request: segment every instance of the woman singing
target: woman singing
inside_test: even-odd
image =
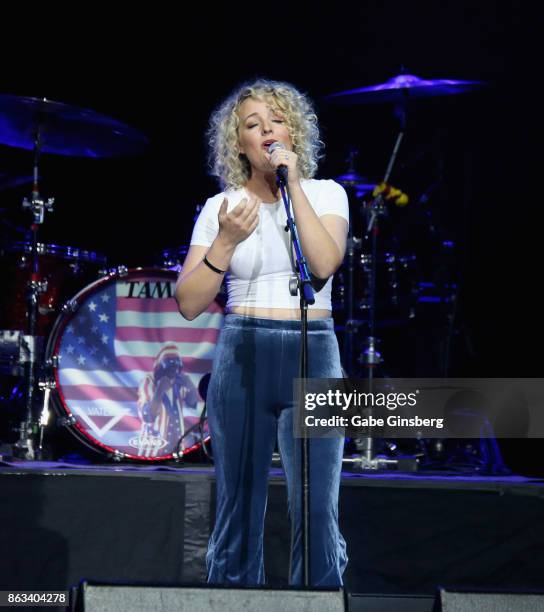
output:
[[[349,221],[348,201],[343,187],[331,180],[313,180],[321,145],[316,116],[307,97],[287,83],[259,80],[238,89],[213,112],[208,133],[212,173],[219,178],[224,190],[206,202],[195,225],[190,247],[176,286],[176,296],[181,314],[190,321],[204,311],[216,296],[226,273],[228,298],[226,319],[217,346],[207,400],[217,482],[217,506],[215,527],[209,543],[207,556],[208,582],[224,584],[253,585],[264,583],[263,532],[271,458],[277,442],[286,476],[291,520],[294,532],[290,574],[290,584],[302,584],[300,464],[300,441],[293,436],[293,380],[299,376],[300,342],[300,316],[299,297],[290,295],[289,282],[294,273],[289,232],[285,232],[286,213],[276,181],[276,168],[287,166],[289,191],[301,245],[314,281],[316,302],[308,307],[308,377],[313,378],[341,378],[342,373],[331,313],[331,278],[343,260]],[[316,586],[340,586],[347,561],[345,542],[338,528],[338,501],[343,444],[342,437],[310,439],[310,582]],[[276,141],[284,146],[269,153],[269,146]]]

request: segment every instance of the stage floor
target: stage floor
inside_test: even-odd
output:
[[[120,464],[82,465],[53,462],[4,461],[0,465],[0,504],[1,536],[0,589],[65,589],[84,579],[97,582],[139,584],[204,584],[205,578],[204,555],[214,516],[214,468],[208,465],[138,465]],[[393,472],[367,473],[343,471],[340,498],[340,526],[347,543],[350,561],[344,579],[348,592],[403,594],[434,594],[438,586],[487,589],[542,590],[544,586],[544,480],[515,476],[490,476],[453,472]],[[269,498],[265,530],[265,562],[268,585],[286,586],[290,535],[283,471],[274,467],[270,474]]]

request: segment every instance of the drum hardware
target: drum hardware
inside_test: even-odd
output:
[[[351,235],[347,241],[347,289],[345,297],[347,308],[347,318],[343,351],[344,363],[348,369],[348,373],[352,373],[353,354],[354,340],[353,335],[358,330],[351,324],[354,320],[354,311],[353,307],[354,301],[354,278],[356,254],[361,245],[361,240]]]
[[[43,153],[72,156],[93,157],[109,157],[143,152],[148,144],[147,138],[138,131],[115,120],[86,109],[78,108],[50,100],[9,95],[0,95],[0,143],[13,147],[31,150],[33,154],[32,192],[30,198],[24,197],[21,207],[32,214],[29,280],[26,285],[27,292],[26,325],[28,333],[26,340],[28,356],[25,372],[26,390],[25,415],[20,427],[19,439],[16,445],[17,451],[27,458],[33,458],[35,454],[33,446],[30,441],[38,423],[34,419],[34,405],[37,379],[36,364],[41,360],[41,354],[37,349],[39,315],[50,313],[40,311],[39,297],[49,290],[40,268],[38,234],[38,228],[45,222],[45,212],[53,212],[54,198],[41,198],[39,187],[40,180],[39,167],[40,158]],[[18,184],[27,182],[26,177],[18,177],[14,182]],[[11,187],[14,181],[10,179],[7,186]],[[80,256],[70,254],[74,259]],[[73,271],[77,272],[77,262]]]
[[[54,380],[47,380],[38,382],[38,387],[43,393],[43,398],[42,409],[39,421],[38,442],[38,447],[36,451],[36,459],[43,459],[43,450],[44,431],[50,421],[51,413],[49,407],[50,394],[52,389],[56,388],[56,384]]]
[[[125,455],[116,449],[109,456],[114,462],[118,462],[118,463],[122,461]]]
[[[377,350],[376,345],[379,341],[374,336],[368,336],[366,339],[366,347],[358,358],[358,362],[364,366],[368,368],[377,366],[384,361],[381,355]]]
[[[356,159],[359,153],[359,151],[353,148],[351,148],[345,161],[348,163],[348,169],[346,173],[337,177],[336,180],[348,190],[351,192],[355,199],[359,200],[361,198],[372,192],[377,185],[376,183],[371,181],[367,178],[357,173],[355,167]],[[351,225],[349,231],[352,232]]]
[[[206,399],[205,392],[203,395],[201,388],[203,379],[207,378],[209,382],[209,374],[206,374],[199,384],[199,392],[204,401],[204,406],[199,421],[185,432],[180,438],[176,447],[178,450],[173,453],[173,458],[178,462],[184,459],[183,453],[180,452],[181,445],[185,437],[195,430],[199,432],[200,436],[200,440],[204,441],[206,438],[204,431],[207,423],[206,408]],[[206,446],[205,442],[203,442],[201,446],[205,456],[213,463],[213,458]],[[207,389],[207,382],[206,387]]]
[[[179,450],[183,442],[186,438],[194,432],[197,431],[200,433],[200,440],[204,439],[204,438],[200,421],[189,428],[183,433],[178,442],[176,446]],[[183,460],[183,454],[178,450],[172,453],[173,458],[177,461]]]
[[[61,312],[67,313],[68,312],[74,312],[77,308],[77,303],[75,300],[71,299],[63,303],[62,307],[61,308]]]
[[[346,247],[347,278],[344,286],[344,277],[341,281],[340,294],[341,308],[346,311],[346,322],[344,330],[344,340],[342,350],[342,363],[348,375],[353,375],[353,367],[354,335],[359,329],[353,325],[354,319],[354,279],[356,255],[361,246],[362,240],[353,235],[353,223],[349,223]],[[355,161],[358,151],[352,148],[349,152],[347,160],[348,164],[348,172],[338,178],[338,182],[344,186],[350,195],[355,195],[355,189],[362,184],[365,179],[357,174],[355,170]]]
[[[379,218],[387,215],[387,207],[385,203],[384,191],[374,189],[372,198],[364,208],[366,215],[366,229],[364,234],[363,245],[370,241],[371,247],[371,259],[369,283],[369,294],[368,311],[369,315],[368,334],[366,341],[366,348],[360,358],[365,368],[369,391],[372,392],[373,387],[374,369],[379,363],[383,362],[383,358],[376,350],[377,339],[375,333],[376,313],[375,309],[376,301],[376,285],[378,250]],[[387,185],[397,158],[398,152],[406,130],[406,107],[407,99],[405,91],[401,91],[399,98],[395,100],[394,114],[399,123],[399,130],[383,180],[383,184]],[[357,450],[361,453],[360,458],[362,469],[370,469],[375,470],[384,465],[374,454],[374,441],[371,435],[354,440]],[[350,99],[355,94],[351,91],[332,95],[328,99],[345,100],[346,93]],[[361,92],[357,92],[357,100],[367,100],[369,92],[365,91],[361,99]],[[396,460],[388,460],[387,465],[394,464]],[[379,89],[372,88],[373,95]],[[353,299],[348,307],[352,308]],[[363,97],[365,92],[367,94],[367,98]],[[350,333],[350,344],[352,342]]]
[[[18,428],[19,436],[18,440],[14,443],[13,448],[14,456],[20,458],[27,460],[36,460],[34,445],[36,431],[34,429],[34,424],[26,421],[21,421]]]
[[[356,364],[368,364],[368,355],[363,351],[354,361],[353,350],[355,342],[355,335],[366,321],[357,317],[370,315],[371,289],[373,276],[377,279],[374,283],[374,302],[377,310],[381,310],[390,317],[387,321],[382,319],[374,321],[376,325],[392,324],[413,318],[415,310],[417,287],[408,277],[415,265],[415,255],[398,256],[392,253],[379,254],[378,259],[367,252],[361,253],[363,243],[369,240],[369,229],[364,228],[364,239],[355,237],[351,222],[348,236],[344,263],[335,280],[335,290],[338,294],[333,303],[334,309],[341,309],[345,314],[345,323],[343,327],[342,363],[349,374],[354,375],[357,371]],[[390,204],[405,205],[408,200],[407,195],[385,183],[371,182],[357,173],[354,167],[354,159],[357,152],[352,150],[347,159],[349,163],[348,172],[336,178],[351,195],[350,200],[357,200],[360,215],[367,223],[372,214],[382,217],[388,217]],[[381,274],[378,274],[374,261],[379,265]],[[367,340],[365,346],[372,344],[372,340]],[[397,141],[395,151],[399,150]],[[378,286],[378,280],[384,281]]]
[[[104,268],[99,270],[98,275],[99,278],[107,277],[126,276],[128,273],[128,268],[122,264],[118,266],[114,266],[109,268]]]
[[[22,208],[32,214],[30,259],[31,263],[30,279],[27,285],[27,295],[28,335],[27,340],[28,360],[25,371],[26,390],[25,414],[19,428],[19,439],[15,446],[18,452],[28,459],[33,459],[35,454],[31,439],[37,424],[34,420],[34,402],[36,387],[36,365],[41,356],[36,350],[37,338],[36,330],[39,313],[38,297],[47,290],[46,281],[40,277],[38,242],[38,230],[45,220],[45,213],[53,211],[54,198],[41,198],[39,187],[41,153],[93,156],[106,153],[104,148],[93,151],[86,141],[91,134],[88,130],[89,124],[93,124],[93,137],[100,145],[104,145],[105,135],[108,135],[109,154],[112,147],[126,142],[127,132],[123,133],[121,124],[113,125],[108,118],[44,99],[0,95],[0,115],[2,119],[2,128],[0,132],[0,143],[33,151],[33,183],[31,197],[23,199]],[[53,117],[55,129],[50,129],[49,121]],[[133,144],[138,141],[132,132]],[[85,131],[86,139],[80,138]]]
[[[183,245],[165,249],[163,249],[160,253],[156,255],[154,264],[165,269],[172,269],[179,271],[190,247]],[[197,211],[203,207],[198,205]],[[195,217],[195,222],[198,215],[198,213]]]
[[[388,458],[385,456],[377,456],[375,460],[376,465],[376,469],[387,469],[396,468],[397,470],[408,471],[417,471],[420,464],[419,458],[408,456],[400,458]],[[368,469],[364,460],[364,455],[358,455],[356,454],[350,457],[344,457],[342,461],[343,467],[349,466],[354,471],[361,471]]]
[[[46,292],[48,288],[48,280],[32,280],[27,283],[27,287],[31,290],[29,291],[34,295],[38,295],[42,294]]]
[[[374,189],[372,199],[365,208],[367,224],[363,244],[370,242],[371,246],[371,259],[369,271],[368,312],[369,319],[368,335],[364,343],[366,347],[357,360],[366,370],[366,377],[368,381],[368,389],[372,393],[375,368],[385,360],[375,347],[379,341],[375,336],[376,322],[376,293],[379,223],[379,219],[387,215],[388,211],[384,195],[385,191]],[[374,440],[371,435],[361,438],[355,439],[355,445],[360,454],[360,461],[361,469],[368,469],[375,470],[397,464],[397,459],[385,459],[374,454]],[[400,128],[384,177],[383,184],[387,185],[393,169],[406,128],[406,119],[405,110],[400,104],[396,109],[396,114],[400,122]]]
[[[125,265],[121,265],[108,268],[103,268],[98,271],[98,276],[99,278],[119,276],[126,276],[128,273],[128,269]]]
[[[54,355],[44,360],[47,368],[48,368],[48,372],[50,372],[55,368],[57,368],[59,364],[59,360],[58,355]]]
[[[48,198],[46,201],[41,199],[38,191],[33,191],[32,196],[30,200],[25,196],[22,202],[22,206],[23,210],[30,210],[34,218],[34,223],[39,224],[44,224],[44,219],[45,211],[53,212],[54,198]]]
[[[29,445],[29,433],[34,427],[33,418],[34,400],[36,380],[36,363],[39,357],[35,352],[37,335],[37,320],[39,312],[38,296],[46,291],[48,282],[40,278],[38,246],[38,230],[45,220],[45,211],[53,212],[54,198],[42,199],[39,190],[39,165],[42,142],[41,136],[43,127],[40,121],[36,118],[34,132],[33,154],[34,162],[34,178],[31,198],[24,198],[22,204],[23,210],[29,210],[34,218],[31,227],[32,243],[31,254],[31,277],[27,284],[28,342],[29,359],[26,370],[27,389],[24,426],[21,426],[19,440],[15,447],[27,458],[33,459],[35,455],[33,447]]]
[[[60,426],[69,428],[77,424],[77,420],[73,415],[69,415],[67,416],[59,417],[56,422]]]
[[[485,83],[472,81],[436,80],[425,80],[413,75],[403,73],[381,84],[331,94],[326,98],[330,103],[343,104],[392,103],[394,115],[399,127],[398,133],[383,180],[386,187],[390,177],[406,130],[408,102],[415,99],[446,95],[458,94],[479,89]],[[377,303],[376,302],[378,249],[377,244],[379,219],[387,215],[386,191],[373,188],[371,200],[362,207],[366,216],[366,227],[362,247],[370,243],[370,261],[365,262],[363,256],[361,264],[368,263],[368,298],[359,303],[360,308],[368,312],[368,332],[363,351],[357,361],[365,366],[370,390],[372,390],[372,383],[376,366],[384,361],[377,349],[378,340],[375,336]],[[353,253],[348,251],[348,264],[349,269],[347,305],[348,311],[344,343],[348,348],[343,352],[348,365],[348,372],[351,367],[353,336],[354,329],[353,316],[349,316],[353,311]],[[375,456],[372,436],[355,441],[361,456],[357,459],[362,469],[377,469],[395,464],[397,459],[383,460]],[[338,179],[345,186],[354,187],[357,183],[364,184],[362,178],[354,172],[353,161],[356,152],[352,152],[349,159],[350,165],[349,172]],[[392,270],[387,270],[388,274],[392,273],[390,288],[393,292],[394,302],[398,297],[398,282],[395,262]],[[410,312],[412,318],[415,312],[412,308]]]
[[[207,396],[208,388],[211,378],[211,373],[206,373],[201,379],[198,386],[198,390],[200,395],[204,401],[204,405],[198,425],[200,430],[201,440],[205,439],[204,431],[208,422],[207,411]],[[213,456],[210,452],[207,444],[204,442],[201,447],[205,456],[210,462],[214,462]],[[217,302],[222,305],[224,305],[224,301],[221,297],[217,297]]]
[[[122,265],[115,267],[115,272],[113,272],[113,275],[121,277],[123,277],[127,276],[129,271],[127,267],[123,265]]]

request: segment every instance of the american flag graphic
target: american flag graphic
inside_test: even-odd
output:
[[[173,295],[176,276],[175,272],[150,272],[132,271],[126,275],[98,281],[76,296],[77,309],[69,314],[57,338],[55,354],[58,358],[56,373],[57,390],[64,410],[75,418],[79,431],[100,445],[134,458],[165,458],[177,449],[180,437],[184,436],[182,446],[185,451],[200,442],[200,433],[192,426],[199,422],[204,403],[197,390],[203,376],[210,372],[215,348],[224,317],[222,308],[215,302],[195,320],[187,321],[180,315]],[[178,369],[175,378],[168,379],[165,388],[158,377],[163,364],[176,365]]]

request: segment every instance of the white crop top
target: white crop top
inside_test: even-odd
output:
[[[262,204],[259,211],[259,223],[254,232],[236,247],[226,277],[228,297],[227,311],[236,306],[279,308],[299,308],[299,296],[291,296],[289,289],[289,280],[293,274],[289,253],[290,241],[289,232],[285,232],[286,216],[284,204],[281,200],[273,204]],[[349,223],[349,209],[347,196],[344,188],[333,180],[319,180],[312,179],[301,181],[302,189],[319,217],[328,214],[339,215]],[[195,224],[190,245],[211,246],[218,233],[218,211],[224,198],[228,199],[228,212],[233,209],[248,193],[243,188],[220,193],[207,200]],[[331,310],[331,296],[332,276],[320,291],[315,293],[315,303],[308,308]]]

